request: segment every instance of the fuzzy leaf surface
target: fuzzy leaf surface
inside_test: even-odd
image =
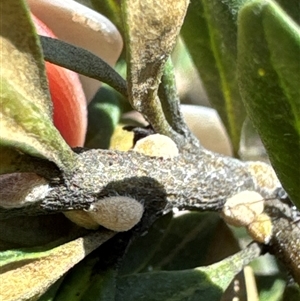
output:
[[[77,239],[49,250],[29,250],[14,250],[2,252],[0,255],[2,265],[0,271],[0,280],[1,284],[0,299],[10,301],[17,300],[21,301],[30,300],[37,300],[48,288],[71,268],[80,261],[87,255],[96,248],[114,235],[110,230],[102,233],[100,232],[91,234]]]
[[[0,115],[0,147],[8,147],[16,149],[20,152],[52,161],[59,167],[65,170],[71,168],[74,158],[73,153],[54,126],[52,120],[52,103],[49,94],[43,59],[39,42],[26,5],[23,1],[17,1],[13,2],[6,0],[1,2],[1,25],[0,33],[1,55],[2,60],[0,73],[1,81],[0,100],[1,98]],[[0,170],[4,170],[8,167],[6,161],[1,160]]]

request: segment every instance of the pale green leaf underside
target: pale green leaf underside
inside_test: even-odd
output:
[[[44,249],[11,250],[11,251],[0,252],[0,281],[1,285],[0,296],[0,300],[18,300],[22,301],[29,300],[37,300],[48,288],[71,268],[96,248],[113,236],[114,232],[105,230],[101,232],[96,232],[64,244],[50,250]]]
[[[13,1],[5,0],[1,2],[1,23],[0,36],[1,54],[1,86],[0,99],[1,103],[0,110],[0,145],[7,147],[15,148],[24,153],[53,161],[62,169],[67,169],[72,165],[73,157],[73,153],[55,128],[52,122],[52,104],[50,99],[43,60],[39,43],[27,8],[22,1]],[[1,170],[6,169],[5,162],[1,160]]]
[[[33,103],[22,95],[18,93],[17,89],[5,80],[5,76],[3,74],[1,84],[1,100],[0,123],[0,140],[1,146],[5,146],[16,149],[24,153],[50,160],[56,163],[59,167],[63,168],[66,162],[62,162],[62,159],[68,160],[62,157],[69,153],[72,154],[58,132],[53,125],[52,121],[47,114],[42,111]],[[1,165],[6,164],[5,162],[1,162]]]
[[[125,26],[127,57],[127,66],[129,99],[134,109],[142,113],[151,124],[156,132],[170,137],[178,144],[180,144],[178,134],[169,124],[165,118],[162,106],[157,94],[158,88],[163,71],[164,66],[174,46],[187,9],[188,1],[186,0],[175,1],[149,0],[145,1],[127,0],[122,2],[122,10]]]

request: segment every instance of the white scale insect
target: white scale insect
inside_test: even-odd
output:
[[[240,227],[246,227],[249,234],[255,241],[262,243],[269,243],[272,233],[272,223],[271,219],[264,211],[264,200],[262,196],[258,193],[254,191],[244,191],[235,195],[227,200],[221,212],[221,215],[225,221],[229,224],[233,226]]]
[[[273,233],[272,232],[273,228],[272,223],[272,218],[268,214],[264,212],[265,203],[267,200],[263,198],[260,194],[254,191],[244,191],[235,195],[227,200],[222,208],[221,215],[225,221],[229,224],[233,226],[240,227],[245,227],[250,235],[254,241],[266,244],[269,243]],[[300,219],[299,217],[299,213],[294,207],[295,216],[293,216],[293,223],[299,223]],[[288,196],[285,194],[284,196],[281,192],[277,195],[279,199],[284,199]]]
[[[96,202],[91,204],[89,208],[85,210],[76,210],[68,211],[64,212],[65,216],[78,225],[88,229],[97,229],[100,225],[108,229],[119,232],[128,231],[138,223],[142,217],[144,210],[144,206],[139,202],[132,198],[124,196],[113,196],[104,198]]]

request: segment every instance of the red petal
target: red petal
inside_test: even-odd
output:
[[[53,64],[46,62],[45,64],[46,68],[46,72],[49,84],[49,88],[54,108],[53,119],[54,124],[70,147],[83,146],[87,127],[87,117],[86,100],[78,75],[71,71]],[[38,33],[46,36],[55,37],[51,30],[33,15],[33,19]]]

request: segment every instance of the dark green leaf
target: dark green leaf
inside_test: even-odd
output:
[[[158,219],[152,226],[148,231],[147,235],[140,237],[134,241],[126,255],[122,263],[122,266],[119,272],[120,275],[124,275],[128,274],[137,273],[148,269],[149,267],[148,263],[154,255],[159,249],[162,242],[165,236],[173,216],[172,212]]]
[[[39,301],[54,301],[55,297],[60,286],[64,278],[64,276],[63,276],[53,284],[50,287],[38,300]]]
[[[286,285],[286,281],[278,277],[278,273],[274,275],[267,275],[263,276],[259,275],[256,276],[257,284],[259,292],[259,300],[262,301],[270,301],[268,300],[277,301],[281,301],[285,285]]]
[[[283,301],[296,301],[300,300],[300,289],[299,285],[294,283],[295,284],[290,284],[286,286],[282,300]]]
[[[90,256],[77,265],[65,279],[62,284],[54,300],[59,301],[114,301],[115,291],[115,285],[116,271],[113,269],[102,270],[97,267],[97,265],[101,259],[96,256]]]
[[[131,273],[144,272],[151,270],[181,270],[209,264],[221,260],[239,250],[237,243],[231,232],[223,221],[219,218],[217,214],[210,213],[190,212],[184,212],[184,214],[180,214],[174,218],[169,214],[161,218],[152,226],[147,235],[143,236],[136,240],[130,248],[124,259],[120,274],[122,275]],[[222,251],[216,246],[223,244]]]
[[[48,61],[74,71],[83,75],[96,79],[105,83],[111,86],[117,91],[126,97],[127,95],[127,90],[126,81],[108,64],[99,57],[84,49],[67,43],[59,40],[47,37],[40,36],[41,42],[43,49],[44,58]]]
[[[116,297],[116,301],[130,301],[134,300],[155,301],[202,301],[206,300],[215,301],[219,301],[222,295],[223,291],[219,285],[212,282],[211,281],[206,273],[200,270],[186,270],[184,271],[165,271],[137,274],[129,276],[124,276],[119,279],[117,283],[118,287],[118,292]]]
[[[120,233],[97,249],[69,272],[61,285],[57,295],[54,301],[103,301],[115,301],[116,279],[119,266],[119,262],[123,257],[128,244],[133,234],[129,231],[129,232]]]
[[[220,262],[207,267],[192,269],[193,270],[170,271],[149,272],[145,273],[130,275],[126,275],[119,278],[117,282],[117,286],[118,290],[116,300],[120,300],[124,301],[129,300],[174,301],[193,300],[197,301],[206,300],[219,300],[223,292],[228,286],[236,274],[248,263],[260,254],[260,248],[254,244],[248,248]]]
[[[46,165],[49,169],[57,170],[56,166],[50,162],[42,160],[34,160],[30,155],[22,153],[16,148],[12,145],[10,146],[0,145],[0,152],[1,156],[0,167],[0,174],[26,171],[29,172],[34,172],[38,173],[42,171],[43,174],[42,170]]]
[[[300,75],[299,55],[300,51],[300,29],[280,8],[275,2],[268,0],[264,1],[253,1],[243,7],[239,14],[238,29],[238,67],[240,91],[249,116],[257,130],[268,152],[272,164],[277,173],[280,180],[295,204],[300,208],[300,167],[294,162],[300,162],[300,91],[299,87]]]
[[[180,101],[176,86],[174,70],[173,63],[170,57],[166,63],[159,87],[158,93],[166,119],[173,129],[177,132],[188,138],[190,138],[194,145],[197,145],[198,143],[197,139],[193,137],[184,120],[183,115],[180,108]]]
[[[77,229],[72,222],[65,218],[63,214],[41,216],[23,216],[5,219],[0,221],[0,240],[5,241],[14,245],[14,248],[40,246],[62,239],[61,243],[68,241],[78,236]],[[0,256],[0,266],[4,263],[4,259]],[[55,223],[55,227],[51,226]]]
[[[186,212],[172,220],[168,228],[164,233],[164,238],[160,244],[156,252],[147,265],[154,270],[181,270],[209,264],[221,260],[239,250],[238,245],[227,227],[217,214],[193,212]],[[215,242],[223,244],[222,253],[219,253],[215,246]],[[222,243],[222,238],[226,238],[226,242]]]
[[[299,0],[276,0],[287,13],[292,19],[300,25],[300,5]]]
[[[185,22],[182,28],[181,33],[197,68],[206,89],[210,101],[220,115],[226,127],[233,144],[234,151],[236,155],[238,150],[242,123],[245,117],[245,111],[243,107],[237,84],[236,64],[237,48],[236,50],[237,36],[236,16],[239,6],[248,0],[237,1],[201,0],[194,0],[190,4]]]
[[[155,222],[146,235],[139,238],[132,244],[123,261],[119,274],[120,277],[125,276],[137,276],[150,271],[159,271],[164,269],[170,271],[176,270],[180,273],[184,270],[198,266],[204,266],[221,260],[239,250],[237,242],[224,222],[219,218],[217,214],[193,212],[181,212],[173,218],[171,213],[162,217]],[[226,290],[226,298],[235,296],[232,283],[230,289]],[[240,297],[245,292],[241,285]]]

